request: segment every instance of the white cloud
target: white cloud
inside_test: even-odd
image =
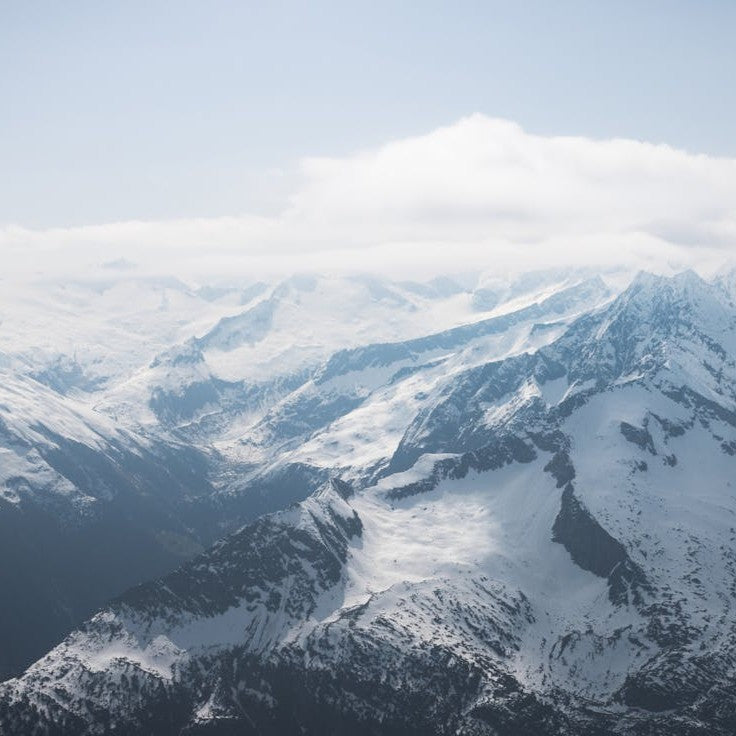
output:
[[[396,141],[343,158],[309,158],[302,161],[294,193],[278,217],[247,216],[153,222],[134,222],[38,231],[15,227],[0,228],[0,243],[6,263],[21,269],[70,268],[123,256],[151,268],[165,268],[185,275],[250,273],[317,268],[339,270],[365,269],[426,274],[442,270],[513,268],[571,263],[644,266],[657,270],[685,266],[705,267],[736,255],[736,160],[695,155],[668,147],[628,140],[599,141],[576,137],[549,137],[527,134],[515,123],[474,115],[425,135]]]

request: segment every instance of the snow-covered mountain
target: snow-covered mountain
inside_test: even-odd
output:
[[[213,517],[204,510],[213,492],[207,476],[210,463],[207,453],[187,444],[132,433],[77,399],[60,394],[30,376],[0,368],[0,556],[4,562],[0,570],[3,604],[0,616],[0,673],[17,671],[57,642],[62,634],[123,589],[153,574],[163,574],[213,540]]]
[[[95,399],[92,417],[52,403],[58,434],[105,448],[114,441],[147,453],[153,433],[168,445],[206,456],[201,504],[218,524],[282,506],[230,534],[168,575],[132,588],[115,599],[19,676],[0,685],[0,733],[76,734],[323,733],[394,734],[731,734],[736,728],[736,496],[732,484],[736,447],[736,292],[728,276],[709,284],[690,271],[671,278],[641,274],[617,297],[598,279],[530,279],[526,294],[483,281],[482,288],[383,284],[400,312],[399,294],[421,312],[416,297],[458,307],[455,315],[387,341],[378,330],[272,373],[222,372],[222,355],[264,340],[287,340],[272,334],[278,291],[302,292],[303,282],[260,292],[253,304],[170,346]],[[193,384],[209,382],[214,390],[184,412],[176,402]],[[43,486],[5,482],[6,503],[17,506]],[[58,490],[81,508],[94,507],[97,496],[76,487]],[[175,410],[157,411],[156,389],[169,390]],[[89,404],[92,391],[53,398]],[[27,435],[29,445],[43,447],[44,438]]]
[[[375,443],[376,432],[386,433],[387,423],[369,429],[360,416],[380,417],[385,378],[402,367],[424,364],[452,344],[469,343],[468,330],[498,341],[512,324],[521,330],[542,313],[564,320],[591,300],[608,294],[601,282],[576,274],[543,274],[511,284],[493,312],[478,313],[473,291],[445,278],[422,284],[363,277],[346,278],[297,276],[278,283],[187,285],[173,278],[145,277],[103,269],[98,274],[64,284],[47,281],[8,285],[0,294],[0,526],[0,553],[9,561],[0,574],[6,597],[0,629],[0,676],[18,673],[108,600],[131,585],[170,570],[242,523],[309,496],[339,464],[364,474],[368,465],[387,461],[400,434],[413,415],[404,392],[392,398],[391,433]],[[354,367],[365,359],[349,351],[364,351],[374,365],[384,351],[387,365],[369,380],[364,365],[360,379]],[[427,343],[427,332],[439,331],[440,346]]]

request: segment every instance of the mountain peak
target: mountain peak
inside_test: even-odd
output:
[[[614,311],[620,313],[634,310],[638,318],[662,318],[667,314],[678,317],[677,321],[697,322],[703,326],[710,324],[721,317],[725,306],[721,292],[691,269],[670,276],[658,275],[642,271],[638,273],[627,289],[622,292],[612,306]]]
[[[711,289],[710,285],[692,269],[687,269],[670,276],[663,275],[642,270],[638,272],[624,293],[640,293],[646,291],[668,290]]]

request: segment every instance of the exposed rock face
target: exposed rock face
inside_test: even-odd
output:
[[[655,454],[652,436],[645,428],[635,427],[625,422],[621,422],[620,428],[623,436],[629,441],[652,454]]]
[[[575,496],[572,485],[568,483],[563,491],[560,511],[555,520],[553,527],[553,541],[563,544],[573,559],[582,568],[602,577],[608,578],[617,566],[626,562],[628,558],[623,545],[606,532],[590,514]]]
[[[575,496],[572,484],[568,482],[562,494],[561,507],[553,526],[553,541],[558,542],[564,546],[578,566],[608,580],[610,600],[619,604],[627,602],[627,594],[630,588],[636,600],[640,601],[639,589],[648,585],[643,573],[629,557],[623,545],[609,534],[595,519]]]

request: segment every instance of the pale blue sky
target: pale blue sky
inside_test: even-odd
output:
[[[427,132],[474,112],[514,120],[532,133],[627,137],[670,144],[695,152],[736,156],[736,43],[736,3],[731,0],[483,2],[203,2],[0,1],[0,223],[39,227],[100,223],[116,220],[211,216],[274,210],[283,203],[297,160],[305,155],[343,155],[401,137]]]

